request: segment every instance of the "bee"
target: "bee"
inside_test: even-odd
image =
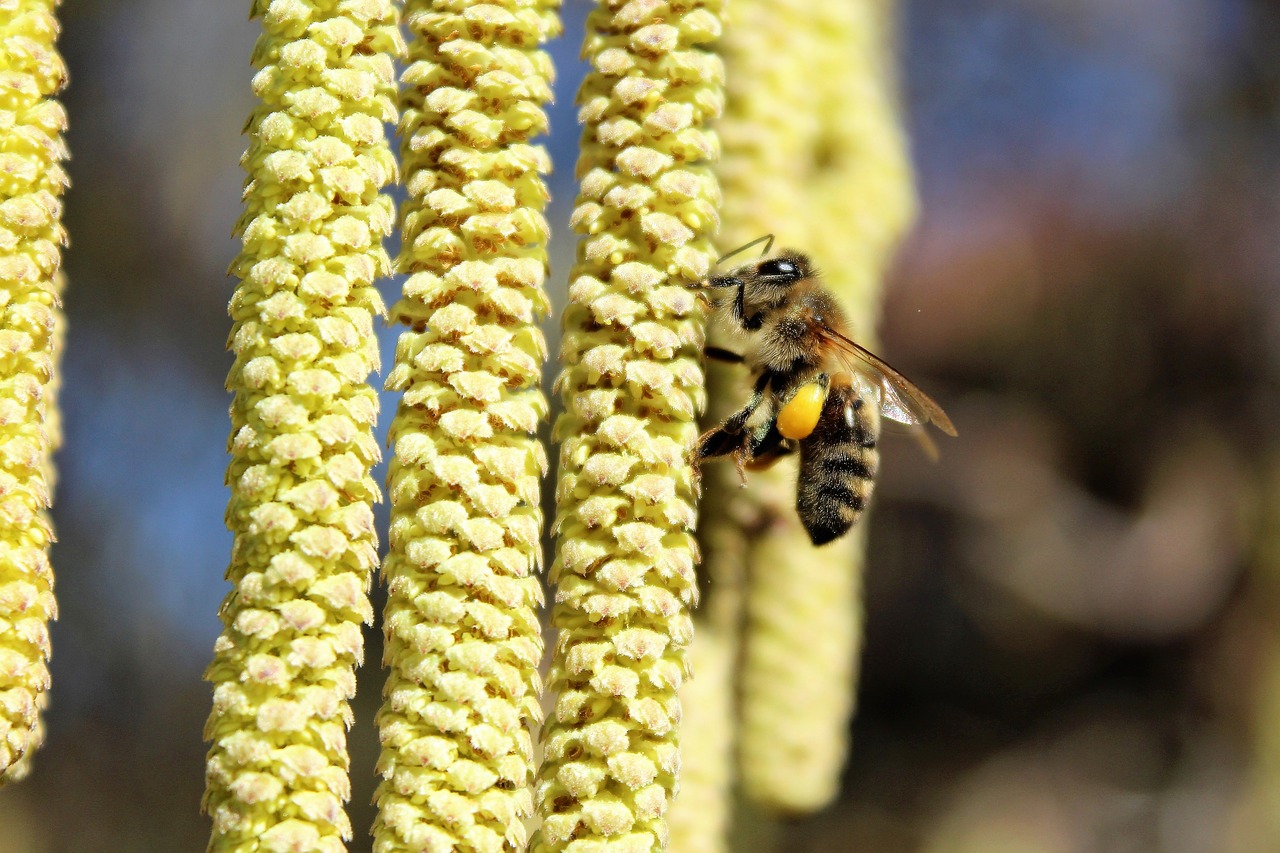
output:
[[[710,345],[704,350],[708,358],[746,365],[755,380],[747,404],[701,436],[694,449],[695,464],[730,456],[745,482],[745,471],[765,468],[797,450],[801,456],[796,511],[814,545],[824,545],[844,535],[857,521],[870,498],[879,463],[878,444],[881,417],[912,426],[928,449],[932,447],[922,426],[931,423],[948,435],[956,436],[955,428],[941,407],[896,369],[849,337],[849,324],[834,295],[825,288],[807,255],[790,250],[768,257],[774,236],[768,235],[726,255],[722,260],[767,240],[761,258],[700,282],[698,289],[719,292],[706,297],[715,310],[718,323],[746,340],[743,354]]]

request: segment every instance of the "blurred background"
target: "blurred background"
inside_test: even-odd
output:
[[[821,815],[783,829],[782,851],[1280,851],[1280,339],[1280,4],[1270,0],[959,0],[903,3],[904,100],[923,212],[900,256],[887,295],[882,350],[948,408],[961,432],[935,467],[904,443],[887,454],[871,531],[866,651],[851,762],[840,803]],[[62,49],[70,67],[69,324],[54,557],[61,614],[55,629],[49,736],[30,779],[0,794],[0,852],[203,850],[208,828],[199,811],[210,691],[200,678],[215,639],[231,536],[223,529],[228,303],[235,282],[223,275],[238,246],[229,231],[239,212],[241,127],[251,108],[247,3],[82,0],[64,3]],[[574,242],[566,229],[578,132],[573,102],[586,1],[567,0],[553,122],[552,297],[561,305]],[[372,720],[382,678],[373,665],[362,672],[353,750],[353,851],[367,850],[376,741]],[[368,661],[380,659],[380,637],[369,630]],[[382,331],[387,364],[395,329]]]

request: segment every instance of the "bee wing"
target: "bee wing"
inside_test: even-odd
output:
[[[907,437],[914,442],[929,462],[936,463],[940,461],[941,455],[937,445],[926,426],[919,424],[902,424],[889,421],[882,421],[882,433],[900,435]]]
[[[888,419],[911,425],[932,423],[949,436],[957,436],[954,425],[940,406],[906,377],[878,356],[833,329],[825,328],[823,334],[829,344],[835,348],[843,361],[854,370],[870,374],[878,380],[881,414]]]

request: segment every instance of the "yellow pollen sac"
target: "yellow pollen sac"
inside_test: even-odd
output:
[[[815,429],[827,395],[827,384],[819,382],[814,382],[800,388],[788,402],[779,411],[777,419],[777,428],[785,438],[797,440],[807,438]]]

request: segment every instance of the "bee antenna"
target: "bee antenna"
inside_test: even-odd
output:
[[[731,251],[717,259],[716,264],[719,265],[728,259],[749,249],[763,242],[766,244],[760,256],[768,255],[774,241],[774,234],[767,234],[743,245]]]

